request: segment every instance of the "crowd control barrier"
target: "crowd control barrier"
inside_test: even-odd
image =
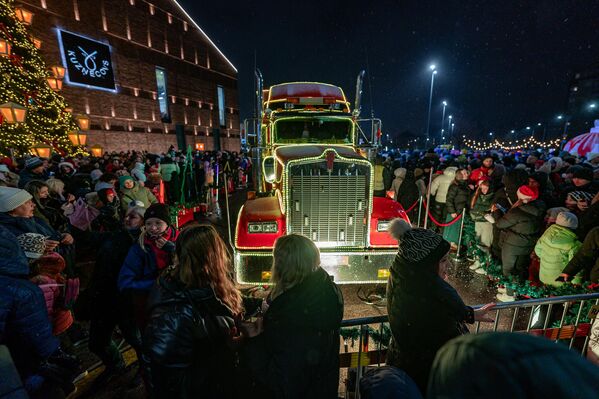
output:
[[[533,299],[504,303],[497,303],[495,307],[495,323],[484,323],[476,322],[470,329],[470,333],[505,331],[530,334],[543,337],[567,345],[571,349],[580,352],[582,356],[586,356],[589,344],[592,323],[599,310],[599,293]],[[345,388],[346,384],[340,384],[340,392],[345,394],[345,398],[359,399],[359,382],[366,366],[380,366],[385,363],[387,351],[386,331],[390,332],[387,315],[377,316],[343,320],[341,333],[343,349],[340,354],[340,368],[356,370],[351,376],[355,376],[351,387]]]

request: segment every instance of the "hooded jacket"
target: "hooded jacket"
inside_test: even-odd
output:
[[[16,238],[12,233],[0,225],[0,345],[7,345],[18,368],[22,373],[21,364],[31,364],[31,355],[40,360],[48,357],[58,349],[60,343],[52,334],[52,327],[50,323],[42,291],[34,284],[27,280],[29,269],[27,259],[22,251]]]
[[[468,209],[469,207],[470,190],[465,180],[461,181],[455,181],[454,179],[454,183],[450,184],[447,194],[446,201],[446,209],[448,214],[457,213],[461,213],[464,208]]]
[[[232,384],[235,361],[234,354],[228,342],[232,336],[235,325],[234,316],[229,308],[216,297],[213,289],[209,287],[190,289],[185,288],[182,283],[166,275],[159,279],[157,285],[152,289],[148,302],[150,317],[144,337],[144,357],[150,368],[150,374],[155,396],[162,398],[232,398],[235,384]]]
[[[501,230],[500,242],[502,246],[507,245],[521,248],[532,251],[541,232],[545,210],[545,206],[542,201],[536,200],[511,209],[494,224]]]
[[[398,253],[390,270],[390,276],[387,287],[387,306],[393,339],[389,347],[386,363],[404,370],[414,380],[421,390],[425,390],[429,371],[438,349],[451,339],[468,332],[465,323],[467,319],[471,323],[473,317],[472,308],[465,305],[455,289],[438,275],[435,264],[420,262],[406,262]]]
[[[577,353],[548,339],[522,334],[502,332],[470,335],[457,338],[448,343],[439,351],[431,372],[427,398],[459,399],[468,398],[503,399],[534,399],[557,398],[565,399],[596,398],[599,391],[599,368],[586,360]]]
[[[144,203],[144,207],[147,208],[151,205],[158,202],[155,196],[150,190],[145,187],[140,186],[137,182],[134,182],[134,186],[130,189],[123,187],[121,189],[121,207],[125,213],[131,202],[138,200]]]
[[[441,176],[434,178],[431,184],[431,190],[430,192],[431,196],[435,196],[435,201],[439,203],[446,203],[446,198],[448,190],[451,184],[454,180],[457,169],[456,167],[447,167],[443,172]]]
[[[269,390],[273,398],[297,399],[302,398],[321,399],[336,398],[339,379],[339,331],[343,313],[343,300],[341,292],[322,268],[318,268],[302,282],[286,291],[274,299],[264,316],[264,331],[256,337],[249,339],[242,353],[243,361],[252,372],[253,377]]]
[[[396,168],[394,171],[394,175],[395,177],[392,182],[390,190],[392,190],[395,196],[395,200],[397,201],[398,196],[398,192],[405,178],[407,170],[404,168]]]
[[[145,166],[143,163],[137,162],[134,167],[131,171],[131,175],[139,182],[145,183],[147,179],[147,178],[145,174]]]
[[[554,286],[558,286],[564,283],[554,281],[562,272],[567,264],[571,260],[582,245],[573,231],[565,227],[555,224],[550,226],[540,238],[535,247],[535,252],[540,259],[540,264],[539,279],[545,284]],[[577,276],[572,283],[581,284],[581,276]]]

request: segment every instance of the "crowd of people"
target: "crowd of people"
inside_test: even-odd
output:
[[[419,207],[413,206],[421,198],[425,209],[428,201],[429,215],[420,215],[429,218],[430,225],[439,230],[450,244],[453,251],[458,249],[462,216],[473,222],[476,235],[481,247],[501,263],[504,276],[523,282],[527,280],[556,287],[565,283],[599,282],[599,158],[599,154],[589,154],[586,158],[574,157],[569,154],[544,151],[517,152],[497,151],[484,153],[445,150],[425,153],[402,153],[379,160],[380,170],[375,180],[379,185],[379,195],[387,194],[403,205],[412,221],[417,221]],[[502,301],[512,301],[516,298],[512,289],[500,287],[498,297]],[[470,268],[481,275],[486,273],[480,262],[474,262]]]
[[[280,237],[274,245],[270,289],[261,297],[245,296],[234,281],[229,249],[213,225],[193,222],[176,229],[169,205],[191,197],[209,201],[215,186],[227,191],[247,185],[252,165],[246,155],[226,152],[180,154],[171,149],[162,155],[133,152],[106,155],[100,159],[82,157],[41,159],[33,156],[14,163],[9,157],[0,160],[0,344],[7,346],[21,381],[12,391],[25,391],[32,397],[62,398],[76,390],[73,381],[84,372],[73,343],[89,330],[88,348],[105,366],[91,389],[104,389],[126,373],[128,367],[114,336],[118,333],[136,353],[139,367],[128,388],[142,389],[148,397],[191,397],[337,398],[339,380],[339,333],[345,304],[340,290],[321,266],[319,249],[308,237],[292,234]],[[492,154],[435,152],[407,153],[376,161],[375,194],[391,196],[405,206],[413,222],[417,217],[419,198],[429,198],[430,218],[446,225],[441,229],[422,229],[397,218],[389,230],[398,243],[398,255],[391,267],[386,296],[392,336],[386,366],[364,377],[363,397],[385,397],[376,393],[381,379],[396,389],[409,389],[415,397],[483,397],[484,383],[471,384],[470,391],[448,379],[447,364],[464,345],[474,351],[486,338],[463,339],[468,324],[493,321],[493,303],[477,309],[467,306],[447,280],[448,256],[459,244],[456,219],[471,217],[482,246],[502,261],[504,274],[527,279],[533,253],[541,260],[537,278],[550,285],[598,280],[599,210],[599,184],[596,179],[599,156],[584,160],[541,153],[513,154],[498,152]],[[570,363],[578,374],[575,395],[599,392],[599,369],[583,360]],[[511,336],[494,338],[510,353],[521,353],[513,347],[543,347],[544,343],[521,342]],[[465,355],[453,373],[478,372]],[[79,267],[86,262],[93,264],[91,275],[86,276]],[[500,293],[501,300],[511,300],[513,292]],[[568,382],[559,378],[554,384],[564,386]],[[490,385],[499,381],[485,375]]]

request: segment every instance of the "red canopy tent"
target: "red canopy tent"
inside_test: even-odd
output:
[[[574,155],[583,156],[587,156],[588,153],[599,153],[599,120],[595,120],[595,127],[591,129],[589,133],[583,134],[575,137],[566,143],[563,149],[569,152]]]

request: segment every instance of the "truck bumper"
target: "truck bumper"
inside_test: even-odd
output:
[[[389,269],[392,264],[397,253],[396,249],[389,249],[370,249],[355,251],[327,251],[321,248],[321,265],[333,278],[335,282],[339,284],[362,283],[385,283],[389,275]],[[268,284],[271,276],[270,272],[273,260],[271,251],[241,251],[237,250],[234,254],[236,275],[238,283],[261,285]]]

